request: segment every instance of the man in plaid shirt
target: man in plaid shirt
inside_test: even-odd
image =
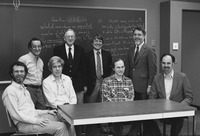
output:
[[[116,102],[129,101],[133,101],[134,99],[134,90],[132,82],[129,78],[124,76],[125,67],[124,65],[124,61],[121,59],[116,59],[113,63],[112,67],[113,67],[114,74],[104,79],[102,85],[102,102]],[[114,123],[113,126],[114,132],[114,136],[122,136],[122,123]]]

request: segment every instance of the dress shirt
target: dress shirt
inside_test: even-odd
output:
[[[66,103],[72,104],[76,104],[77,102],[77,98],[73,87],[72,82],[69,76],[62,74],[61,76],[61,80],[59,82],[55,80],[54,76],[51,73],[45,80],[44,78],[43,85],[43,90],[46,97],[48,101],[50,106],[53,108],[57,108],[57,105],[62,105]]]
[[[68,54],[69,52],[69,47],[65,42],[65,46],[67,57],[69,58]],[[74,44],[73,46],[72,44],[71,49],[72,58],[74,58]]]
[[[164,74],[164,78],[165,88],[166,99],[168,99],[168,101],[171,94],[171,91],[173,82],[173,78],[174,72],[172,69],[172,72],[168,74],[169,75]]]
[[[43,62],[40,58],[36,59],[36,58],[30,51],[28,54],[21,56],[18,60],[22,62],[27,66],[28,70],[27,76],[26,77],[24,81],[24,84],[35,85],[41,85],[42,81],[43,73],[43,66],[44,66]]]
[[[95,58],[94,56],[95,60],[95,66],[97,70],[97,52],[100,52],[99,57],[100,55],[101,65],[101,75],[103,75],[103,69],[102,56],[101,50],[96,51],[98,50],[94,50],[94,54]]]
[[[11,116],[11,117],[15,124],[19,123],[17,122],[22,122],[35,124],[40,115],[45,114],[49,113],[48,112],[47,110],[36,110],[35,107],[34,103],[33,103],[29,93],[25,87],[13,81],[12,81],[11,85],[8,86],[3,93],[2,97],[3,103],[6,108]]]
[[[121,81],[118,81],[115,77],[115,75],[111,75],[103,80],[102,87],[102,101],[105,102],[112,102],[129,101],[133,101],[134,97],[134,90],[132,82],[132,80],[127,77],[123,76]]]
[[[137,49],[136,47],[138,46],[139,47],[138,52],[138,54],[141,49],[143,44],[144,44],[144,40],[140,45],[135,46],[135,53]]]

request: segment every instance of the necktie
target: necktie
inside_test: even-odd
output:
[[[69,61],[71,64],[72,60],[72,57],[71,48],[70,46],[68,54]]]
[[[99,51],[95,54],[97,54],[97,66],[96,70],[97,78],[100,79],[101,77],[101,63],[100,56],[100,52]]]
[[[136,50],[134,57],[134,64],[135,62],[139,52],[139,45],[138,47],[137,45]]]

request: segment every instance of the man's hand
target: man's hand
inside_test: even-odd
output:
[[[48,114],[55,115],[57,114],[57,110],[48,110]]]
[[[48,119],[38,118],[36,122],[36,124],[40,125],[41,127],[45,127],[49,120]]]
[[[148,86],[147,90],[147,94],[148,96],[151,90],[151,86]]]

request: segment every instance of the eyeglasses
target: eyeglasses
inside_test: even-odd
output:
[[[41,49],[42,48],[41,44],[40,46],[32,46],[32,49]]]

